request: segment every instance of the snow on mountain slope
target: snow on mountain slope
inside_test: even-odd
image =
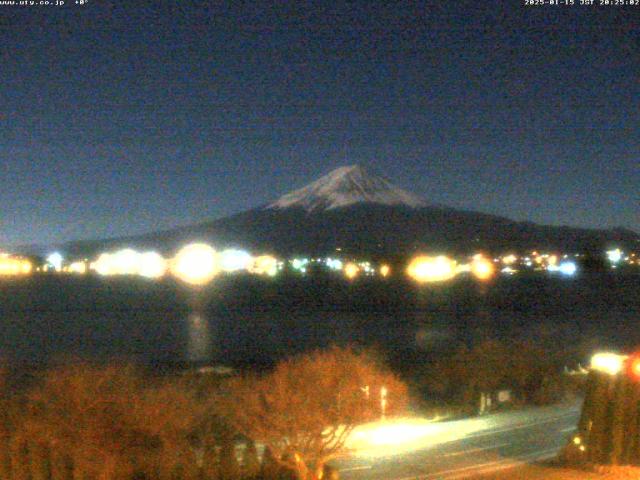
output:
[[[402,205],[414,208],[426,206],[425,202],[420,198],[392,184],[384,178],[373,174],[359,165],[352,165],[338,168],[314,182],[304,187],[286,194],[266,208],[280,208],[301,207],[308,211],[326,210],[338,208],[360,203],[373,203],[387,205]]]

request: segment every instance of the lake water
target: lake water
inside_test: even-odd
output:
[[[506,338],[525,337],[553,343],[568,351],[586,343],[595,347],[640,348],[640,274],[583,274],[573,279],[539,275],[501,277],[486,285],[464,280],[445,285],[417,286],[406,282],[362,279],[352,283],[336,278],[283,278],[275,280],[244,277],[220,277],[205,289],[194,289],[169,281],[155,282],[142,279],[50,276],[0,280],[0,357],[17,364],[41,363],[60,356],[128,359],[147,364],[219,363],[234,366],[267,366],[289,354],[336,343],[376,345],[399,363],[436,355],[458,343],[491,336]]]

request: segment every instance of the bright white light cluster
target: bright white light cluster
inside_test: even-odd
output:
[[[243,250],[228,249],[223,251],[219,254],[220,266],[221,270],[225,272],[235,272],[249,269],[253,260],[252,256],[247,252]]]
[[[0,254],[0,275],[4,276],[23,275],[31,274],[33,267],[32,263],[28,259],[17,257],[12,257],[6,254]]]
[[[52,252],[46,259],[46,261],[47,265],[51,266],[54,270],[58,272],[62,271],[63,266],[63,257],[61,253],[57,252]]]
[[[575,275],[577,271],[577,266],[575,262],[569,261],[564,261],[557,265],[549,265],[547,269],[550,272],[558,272],[562,274],[562,275],[571,276]]]
[[[291,263],[291,267],[295,270],[301,273],[306,273],[307,271],[307,266],[309,263],[309,259],[307,258],[295,258],[289,263]]]
[[[228,273],[243,271],[259,275],[275,276],[282,266],[275,257],[268,255],[254,257],[244,250],[230,249],[219,252],[207,244],[201,243],[192,243],[179,250],[173,259],[165,259],[159,253],[151,251],[141,253],[131,249],[125,249],[112,253],[103,253],[90,265],[90,269],[103,276],[116,275],[134,275],[154,279],[158,279],[169,273],[188,284],[201,285],[208,283],[221,272]],[[68,267],[67,271],[71,271],[71,266],[79,273],[83,272],[79,261]]]
[[[558,272],[564,275],[571,276],[575,275],[578,270],[576,262],[568,259],[571,257],[578,258],[580,254],[545,253],[534,250],[521,257],[512,253],[493,259],[496,263],[501,262],[503,267],[500,271],[505,274],[512,275],[519,271],[518,267],[525,267],[537,271],[541,271]]]
[[[358,263],[358,267],[362,270],[365,275],[369,275],[370,276],[375,274],[375,268],[373,268],[370,262],[366,261]]]
[[[90,268],[99,274],[104,276],[115,275],[137,275],[149,278],[161,278],[166,272],[167,268],[166,261],[159,253],[150,251],[141,253],[131,249],[124,249],[113,253],[104,253],[99,256],[97,260],[90,265]]]
[[[343,268],[343,263],[340,259],[332,258],[328,258],[324,261],[329,269],[337,271],[341,271]]]
[[[623,256],[622,252],[619,248],[615,248],[617,249],[610,250],[606,252],[607,257],[609,261],[613,264],[617,264],[618,263],[622,260],[622,256]]]

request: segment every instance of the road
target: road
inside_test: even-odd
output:
[[[564,446],[575,430],[580,411],[580,404],[533,408],[456,421],[431,423],[418,419],[382,422],[365,426],[354,432],[349,442],[352,454],[335,462],[342,480],[418,480],[471,478],[535,461],[551,458]]]

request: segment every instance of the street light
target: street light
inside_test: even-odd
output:
[[[386,418],[385,417],[387,404],[387,392],[388,394],[387,388],[383,386],[380,390],[381,407],[382,419]]]

